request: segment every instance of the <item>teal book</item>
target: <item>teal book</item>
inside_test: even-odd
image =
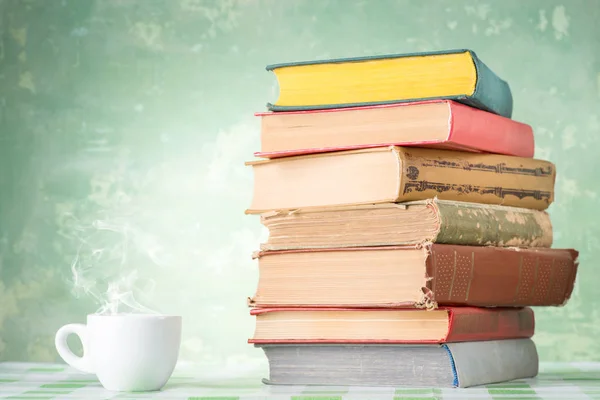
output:
[[[279,95],[277,101],[266,106],[272,111],[299,111],[356,107],[440,99],[454,100],[472,107],[500,115],[508,118],[512,117],[513,101],[510,86],[478,58],[474,51],[466,49],[374,56],[298,62],[269,65],[266,69],[275,73],[279,87]]]

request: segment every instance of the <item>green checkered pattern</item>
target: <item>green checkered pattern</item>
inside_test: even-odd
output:
[[[287,387],[262,385],[259,374],[264,372],[240,373],[233,371],[222,371],[221,378],[207,378],[215,369],[186,368],[178,369],[162,391],[145,393],[117,393],[104,390],[93,375],[79,373],[67,366],[58,364],[0,363],[0,398],[13,399],[169,399],[207,400],[270,399],[293,400],[394,399],[459,399],[463,400],[486,399],[561,399],[566,400],[589,399],[600,399],[600,363],[576,363],[540,364],[540,375],[536,379],[523,380],[466,389],[406,388],[332,387],[315,387],[299,386]]]

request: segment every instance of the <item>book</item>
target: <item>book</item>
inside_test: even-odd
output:
[[[273,344],[256,346],[264,351],[269,363],[269,379],[263,379],[264,384],[281,385],[379,386],[406,387],[469,387],[535,377],[538,373],[539,358],[535,344],[530,338],[504,340],[416,345],[321,345],[285,345]]]
[[[547,209],[554,199],[555,165],[548,161],[502,155],[392,146],[391,147],[354,150],[253,161],[245,163],[253,168],[254,180],[253,200],[247,213],[260,213],[276,210],[288,210],[346,205],[388,203],[423,200],[435,197],[440,199],[509,206],[541,210]]]
[[[258,253],[259,277],[256,293],[249,301],[251,306],[265,307],[398,307],[435,309],[440,306],[513,307],[536,306],[559,306],[565,304],[572,293],[578,266],[578,251],[570,249],[523,248],[505,248],[482,246],[463,246],[440,244],[427,245],[297,250]]]
[[[386,104],[429,99],[450,99],[509,118],[512,116],[513,103],[511,91],[508,83],[501,79],[469,49],[456,49],[454,50],[384,55],[272,64],[266,67],[267,71],[272,71],[276,77],[279,88],[279,96],[274,104],[267,103],[268,109],[276,111],[335,108],[379,104]]]
[[[260,249],[266,251],[319,248],[413,245],[425,242],[431,242],[445,244],[511,247],[551,247],[553,240],[553,232],[550,218],[547,212],[522,208],[474,203],[438,200],[434,199],[403,203],[390,203],[303,210],[292,212],[268,212],[260,215],[261,222],[268,230],[267,242],[260,244]]]
[[[433,100],[427,101],[362,107],[304,111],[256,113],[261,121],[261,150],[254,155],[263,158],[269,158],[392,145],[422,147],[502,154],[532,158],[534,154],[534,135],[530,125],[464,105],[450,100]]]
[[[360,343],[364,344],[391,343],[438,343],[525,338],[533,336],[535,323],[533,310],[529,308],[488,308],[457,307],[428,310],[382,308],[368,309],[338,308],[256,308],[251,310],[251,314],[256,316],[256,326],[254,336],[248,343],[283,343],[287,344],[310,343]]]

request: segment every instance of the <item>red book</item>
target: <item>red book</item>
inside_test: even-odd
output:
[[[254,336],[248,343],[260,344],[337,343],[369,344],[384,343],[441,343],[528,338],[533,336],[535,323],[534,314],[532,308],[495,308],[449,307],[430,311],[426,310],[382,308],[363,309],[351,308],[260,308],[251,310],[251,314],[256,316],[256,328]]]
[[[440,149],[502,154],[530,158],[534,157],[534,136],[531,126],[496,114],[474,108],[449,100],[432,100],[418,102],[348,108],[284,112],[265,112],[256,114],[261,120],[261,150],[254,155],[263,158],[271,158],[336,151],[388,146],[425,147]]]

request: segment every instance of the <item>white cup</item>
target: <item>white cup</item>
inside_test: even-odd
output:
[[[62,327],[56,332],[55,345],[58,353],[67,364],[84,372],[95,374],[105,389],[113,391],[151,391],[160,390],[166,383],[174,370],[179,354],[182,320],[180,316],[169,316],[146,314],[131,314],[101,315],[93,314],[87,316],[87,325],[79,324],[69,324]],[[67,339],[72,334],[79,336],[83,346],[83,357],[76,356],[68,347]]]

